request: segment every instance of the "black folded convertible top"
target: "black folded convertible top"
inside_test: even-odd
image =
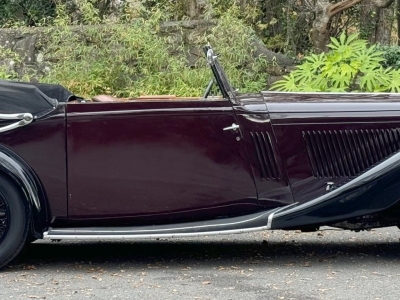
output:
[[[55,109],[59,102],[66,102],[72,98],[76,98],[72,93],[60,85],[37,83],[15,82],[12,81],[0,80],[0,113],[30,113],[36,117],[43,115]]]

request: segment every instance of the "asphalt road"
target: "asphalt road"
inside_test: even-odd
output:
[[[55,243],[38,241],[28,246],[22,255],[0,274],[0,299],[155,299],[237,299],[241,300],[256,299],[400,299],[400,230],[396,228],[386,228],[362,233],[334,230],[309,233],[274,231],[248,234],[190,239],[171,239],[109,242],[105,241],[87,242],[64,242]]]

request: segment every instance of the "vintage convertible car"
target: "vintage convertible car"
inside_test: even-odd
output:
[[[95,97],[93,101],[82,100],[60,86],[2,81],[0,87],[0,264],[4,266],[15,257],[27,241],[34,239],[133,239],[194,236],[237,233],[274,229],[316,230],[322,225],[357,230],[400,225],[400,96],[391,94],[275,93],[271,92],[240,94],[231,87],[211,47],[206,47],[205,51],[214,76],[203,97],[186,99],[169,96],[128,99],[117,99],[106,96]],[[214,81],[222,96],[209,96]]]

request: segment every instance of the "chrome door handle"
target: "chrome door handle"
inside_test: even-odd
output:
[[[223,129],[225,131],[230,130],[234,130],[234,131],[238,130],[240,126],[234,123],[233,122],[232,126],[227,127]]]

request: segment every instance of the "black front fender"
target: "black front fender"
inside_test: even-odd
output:
[[[335,187],[326,194],[307,202],[294,205],[287,208],[283,208],[273,216],[272,229],[290,229],[313,225],[318,226],[331,224],[335,222],[349,220],[349,219],[383,211],[397,204],[400,200],[400,151],[342,186]]]
[[[43,230],[45,227],[48,220],[48,212],[47,203],[44,191],[40,182],[34,171],[32,169],[24,160],[11,150],[1,145],[0,146],[0,172],[9,178],[11,178],[23,195],[26,207],[31,211],[32,221],[32,230],[35,237],[41,237]]]

